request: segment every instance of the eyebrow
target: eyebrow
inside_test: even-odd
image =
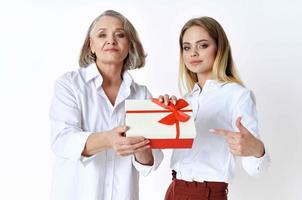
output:
[[[96,31],[98,32],[101,31],[105,31],[107,29],[105,28],[100,28]],[[125,31],[124,28],[118,28],[114,31]]]
[[[195,44],[202,42],[209,41],[205,39],[202,39],[197,41],[196,40]],[[188,42],[183,42],[183,44],[191,44]]]

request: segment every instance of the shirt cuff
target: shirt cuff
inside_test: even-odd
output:
[[[162,161],[163,159],[163,154],[161,150],[155,149],[157,150],[152,150],[153,158],[154,158],[154,162],[152,166],[146,165],[140,164],[142,163],[137,162],[134,155],[132,157],[132,162],[134,166],[137,170],[138,171],[144,176],[146,176],[153,171],[156,170]]]
[[[70,142],[65,145],[70,147],[66,148],[70,153],[71,157],[71,160],[78,160],[86,157],[82,156],[82,153],[84,149],[88,138],[92,133],[93,132],[80,132],[72,136],[73,137],[72,140],[68,141]]]
[[[270,164],[271,163],[269,153],[268,155],[267,150],[264,155],[262,157],[258,158],[253,156],[249,157],[244,157],[242,162],[243,166],[243,168],[247,171],[249,175],[254,176],[261,174],[263,171],[267,170]]]

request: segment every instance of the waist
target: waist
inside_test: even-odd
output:
[[[205,181],[200,182],[198,181],[189,181],[178,179],[177,178],[177,172],[174,170],[172,170],[172,180],[176,182],[179,185],[188,186],[186,187],[191,186],[203,188],[211,187],[212,188],[226,188],[228,187],[228,183],[224,182]]]

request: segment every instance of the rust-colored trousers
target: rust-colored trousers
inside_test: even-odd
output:
[[[165,200],[227,200],[228,184],[223,182],[189,182],[182,180],[180,180],[176,179],[176,173],[174,170],[172,173],[173,177],[172,182],[167,190],[165,197]]]

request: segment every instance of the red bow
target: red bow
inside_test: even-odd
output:
[[[178,124],[179,121],[184,122],[188,120],[191,117],[182,111],[192,111],[190,110],[180,110],[190,105],[183,99],[178,99],[175,106],[173,103],[169,102],[169,103],[170,104],[166,105],[162,102],[161,102],[157,99],[152,99],[152,103],[153,102],[162,107],[173,113],[166,116],[157,122],[168,125]]]

